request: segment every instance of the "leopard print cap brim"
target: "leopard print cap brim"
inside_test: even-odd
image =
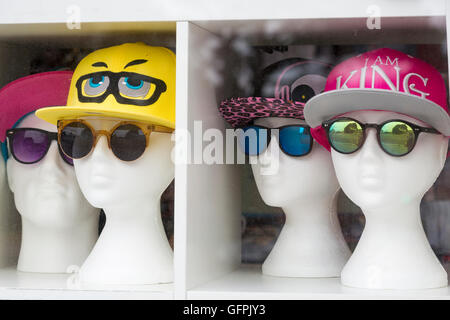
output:
[[[219,107],[219,111],[222,116],[231,126],[235,128],[244,126],[258,118],[275,117],[292,118],[304,120],[303,110],[304,108],[304,103],[293,101],[288,102],[284,100],[275,98],[253,97],[246,97],[244,98],[232,98],[222,101]]]

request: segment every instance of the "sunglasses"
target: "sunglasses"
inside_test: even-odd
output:
[[[305,156],[311,151],[313,142],[310,132],[310,127],[306,125],[288,125],[275,128],[269,128],[257,125],[251,125],[240,129],[237,136],[239,145],[244,153],[247,155],[253,156],[261,154],[269,145],[272,135],[272,130],[278,130],[278,140],[280,148],[286,155],[296,157]]]
[[[41,161],[46,155],[53,140],[58,140],[57,133],[34,128],[17,128],[13,129],[9,129],[6,134],[10,148],[11,153],[15,160],[23,164],[32,164]],[[68,164],[73,166],[73,160],[67,157],[58,145],[59,152],[63,160]]]
[[[80,159],[86,157],[95,147],[100,135],[107,136],[108,146],[117,158],[124,161],[134,161],[141,157],[148,145],[151,131],[157,132],[170,133],[174,130],[161,126],[143,124],[129,121],[122,121],[118,123],[109,131],[103,130],[96,130],[87,122],[83,120],[60,120],[58,123],[58,139],[59,145],[63,153],[68,157],[72,159]]]
[[[77,80],[76,85],[79,102],[87,102],[102,103],[111,93],[118,103],[145,106],[155,103],[159,98],[161,94],[167,90],[166,83],[162,80],[136,73],[128,72],[123,72],[115,73],[108,71],[85,74]],[[154,90],[151,89],[154,85]]]
[[[399,157],[404,156],[412,151],[421,132],[436,134],[441,134],[433,128],[425,128],[403,120],[389,120],[379,124],[366,123],[364,124],[352,118],[338,118],[323,122],[322,126],[327,132],[328,140],[332,148],[338,152],[345,154],[350,154],[359,150],[362,146],[366,138],[366,128],[375,128],[377,131],[377,139],[380,146],[383,151],[392,156]]]

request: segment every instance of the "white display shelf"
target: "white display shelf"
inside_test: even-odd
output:
[[[0,40],[4,44],[26,47],[43,47],[72,48],[76,47],[83,48],[90,48],[94,49],[129,42],[147,41],[153,44],[175,48],[175,38],[176,22],[154,22],[150,21],[138,22],[113,22],[100,23],[96,22],[82,24],[79,29],[69,29],[65,23],[52,23],[0,24]]]
[[[172,21],[207,20],[234,20],[238,19],[251,20],[257,19],[334,18],[364,17],[369,15],[368,9],[372,6],[378,6],[381,15],[386,17],[405,16],[433,16],[445,14],[446,0],[415,0],[403,1],[381,0],[323,0],[319,1],[303,0],[279,0],[275,2],[271,1],[251,0],[247,1],[235,0],[220,1],[200,0],[168,0],[164,1],[148,0],[140,0],[112,3],[106,0],[51,0],[49,1],[0,1],[0,23],[44,23],[65,22],[74,14],[73,7],[77,7],[79,18],[83,22],[138,21]]]
[[[380,21],[380,29],[367,29],[367,18],[354,17],[343,19],[344,18],[284,19],[257,20],[199,21],[192,22],[200,27],[222,37],[243,39],[253,45],[263,45],[322,44],[347,45],[388,43],[393,44],[419,43],[424,44],[440,43],[445,37],[445,15],[440,16],[400,17],[382,17]]]
[[[226,38],[243,37],[250,45],[342,44],[407,43],[436,44],[445,43],[446,27],[450,27],[449,6],[446,0],[417,0],[403,1],[381,0],[319,0],[280,0],[276,2],[263,0],[240,1],[178,0],[157,1],[143,0],[124,2],[120,6],[105,0],[28,1],[0,1],[0,86],[29,73],[24,67],[35,56],[35,48],[57,47],[64,48],[79,47],[92,49],[127,42],[144,41],[152,45],[162,45],[176,49],[177,59],[176,106],[176,131],[187,130],[193,133],[194,121],[201,120],[203,129],[214,128],[225,130],[226,124],[217,112],[217,102],[228,96],[230,87],[218,93],[208,71],[219,71],[220,59],[231,53],[224,51],[214,51],[215,46]],[[239,167],[231,165],[181,164],[175,166],[175,247],[174,258],[175,280],[173,284],[138,286],[81,287],[73,280],[74,275],[58,274],[35,274],[18,272],[13,268],[0,268],[0,299],[262,299],[450,299],[450,288],[415,291],[362,290],[341,286],[339,278],[317,279],[281,278],[262,276],[260,267],[241,266],[241,180]],[[382,17],[382,30],[367,30],[366,22],[369,6],[377,6]],[[66,22],[71,21],[74,8],[79,10],[80,29],[67,29]],[[288,35],[290,43],[278,43],[281,34]]]
[[[266,276],[262,274],[260,266],[241,266],[239,269],[217,279],[196,287],[189,291],[187,297],[189,299],[246,299],[250,300],[295,299],[405,299],[441,299],[450,300],[450,287],[425,290],[375,290],[359,289],[342,286],[339,278],[286,278]]]
[[[130,286],[83,286],[77,283],[76,274],[51,274],[18,272],[14,267],[0,269],[0,299],[122,299],[151,299],[155,300],[162,299],[173,299],[173,284],[168,284]]]
[[[326,279],[311,279],[277,278],[262,276],[259,268],[240,267],[241,253],[241,199],[245,194],[245,190],[241,190],[240,172],[236,165],[177,164],[176,169],[175,204],[175,299],[190,299],[450,299],[449,287],[430,290],[395,291],[365,290],[343,287],[338,278]],[[243,39],[247,45],[279,45],[278,34],[288,33],[289,44],[406,44],[424,43],[440,45],[445,44],[446,19],[442,16],[412,17],[402,17],[383,18],[383,30],[368,30],[364,19],[305,20],[301,19],[284,20],[208,21],[177,22],[177,129],[188,130],[192,135],[195,121],[202,121],[203,130],[210,128],[225,129],[225,124],[217,111],[218,101],[237,93],[229,90],[227,79],[222,80],[225,85],[219,90],[214,86],[214,72],[220,72],[220,63],[226,57],[238,64],[239,58],[233,59],[231,50],[207,50],[213,48],[220,48],[224,41]]]

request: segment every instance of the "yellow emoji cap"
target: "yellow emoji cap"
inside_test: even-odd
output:
[[[106,48],[95,51],[88,55],[79,63],[74,72],[71,82],[66,106],[43,108],[36,111],[37,117],[56,125],[58,120],[97,116],[98,117],[118,118],[139,121],[175,129],[175,54],[167,48],[149,46],[143,43],[127,43],[120,45]]]

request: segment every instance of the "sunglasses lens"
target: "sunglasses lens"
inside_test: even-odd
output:
[[[380,131],[380,140],[382,148],[388,153],[395,156],[401,156],[406,154],[410,152],[414,146],[415,142],[415,134],[413,129],[407,124],[403,122],[397,121],[392,121],[384,124]]]
[[[48,150],[50,142],[47,135],[43,132],[36,130],[28,129],[26,130],[20,130],[15,132],[12,141],[12,148],[15,158],[21,162],[26,163],[33,163],[38,161],[42,159],[45,155]]]
[[[61,149],[60,150],[60,154],[63,160],[70,165],[73,166],[73,159],[70,158],[63,153]]]
[[[132,161],[138,159],[144,152],[146,148],[146,137],[144,133],[138,126],[132,124],[120,125],[122,126],[117,127],[111,135],[111,148],[116,157],[124,161]]]
[[[256,126],[250,126],[242,129],[243,131],[239,130],[238,137],[238,143],[242,151],[247,155],[253,156],[258,155],[264,151],[267,147],[268,143],[268,133],[267,129]]]
[[[343,119],[342,120],[338,120],[332,123],[329,130],[329,141],[333,148],[339,152],[348,154],[354,152],[362,145],[364,136],[364,132],[360,124],[355,121]]]
[[[91,150],[93,146],[94,141],[94,137],[92,132],[89,127],[84,124],[80,122],[72,122],[67,125],[61,130],[59,138],[60,146],[66,155],[73,159],[79,159],[85,157]]]
[[[279,135],[280,145],[283,151],[292,156],[301,156],[306,154],[310,151],[311,147],[312,138],[308,129],[304,127],[300,126],[288,126],[280,129]]]

